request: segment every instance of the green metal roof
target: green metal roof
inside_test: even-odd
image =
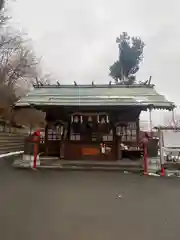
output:
[[[51,85],[37,86],[24,97],[17,102],[16,106],[25,107],[30,105],[47,106],[110,106],[141,106],[143,107],[151,105],[155,108],[169,109],[173,107],[173,103],[166,100],[164,96],[157,93],[152,85],[129,85],[131,86],[123,85],[115,85],[110,85],[59,85]]]

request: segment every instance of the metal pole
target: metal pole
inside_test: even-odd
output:
[[[172,110],[172,120],[174,126],[175,124],[175,116],[174,107]]]
[[[150,133],[152,137],[152,108],[149,108],[149,114],[150,128]]]

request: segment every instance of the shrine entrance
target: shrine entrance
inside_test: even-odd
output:
[[[69,140],[65,146],[65,158],[71,160],[108,160],[108,161],[116,159],[116,147],[114,143],[114,127],[112,123],[110,123],[108,113],[72,113],[71,116],[71,121],[69,125]]]
[[[141,156],[141,150],[139,147],[139,116],[140,110],[134,107],[128,108],[122,108],[118,110],[110,108],[107,112],[99,108],[97,112],[90,109],[88,111],[81,108],[81,112],[73,111],[67,108],[50,108],[46,113],[47,124],[45,138],[45,155],[50,156],[55,156],[62,160],[75,160],[77,161],[82,160],[113,161],[122,160],[121,162],[125,161],[128,159],[133,161]]]

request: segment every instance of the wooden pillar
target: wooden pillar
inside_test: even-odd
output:
[[[120,155],[120,144],[119,137],[117,135],[116,130],[116,126],[114,121],[113,124],[113,144],[114,142],[113,146],[115,149],[115,159],[118,160],[122,157],[118,155]]]
[[[44,139],[45,149],[45,155],[48,155],[48,126],[49,128],[48,120],[48,116],[47,118],[48,114],[48,110],[46,111],[45,122],[45,135]]]
[[[63,133],[61,138],[60,147],[60,159],[64,159],[65,151],[65,144],[68,132],[68,124],[66,123],[64,124]]]
[[[140,123],[139,116],[136,121],[136,136],[137,146],[139,144],[140,138],[140,126],[139,121]]]

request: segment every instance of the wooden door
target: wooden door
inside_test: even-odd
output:
[[[63,132],[62,126],[61,124],[55,125],[57,124],[52,124],[48,126],[46,130],[46,151],[47,155],[58,156],[60,155],[60,146],[62,135],[62,130]]]

